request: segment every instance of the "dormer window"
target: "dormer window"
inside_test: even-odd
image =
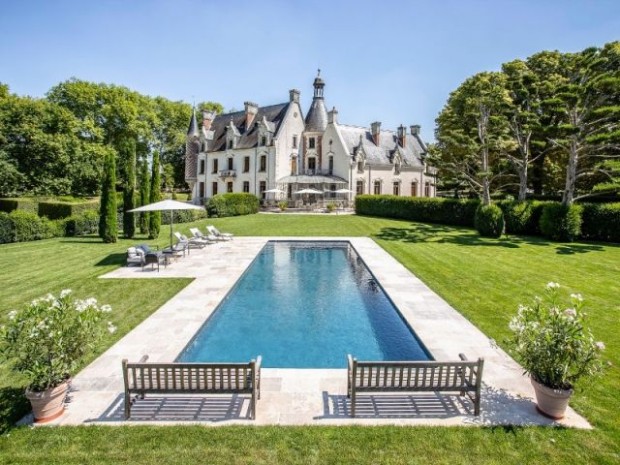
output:
[[[266,146],[267,144],[267,136],[263,135],[262,137],[261,135],[261,144],[259,145],[263,146]]]
[[[234,140],[232,139],[231,138],[228,142],[228,149],[233,149],[234,147]]]
[[[308,145],[309,149],[315,149],[316,145],[316,141],[314,137],[310,137],[308,141]]]
[[[358,172],[363,172],[364,170],[364,162],[365,161],[362,160],[358,161],[357,166]]]
[[[297,147],[298,142],[297,135],[293,135],[292,144],[292,146],[295,150]]]

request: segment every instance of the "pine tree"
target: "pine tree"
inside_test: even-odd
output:
[[[114,151],[110,150],[106,157],[103,176],[101,193],[100,206],[99,235],[105,243],[113,243],[117,241],[117,202],[115,186],[116,186],[116,176],[115,155]]]
[[[140,164],[140,202],[140,206],[143,206],[149,203],[150,189],[150,180],[147,157],[145,156]],[[150,216],[148,212],[140,213],[139,225],[141,234],[148,234],[149,230],[149,220]]]
[[[125,180],[123,188],[123,196],[124,200],[123,207],[123,230],[125,238],[133,238],[135,234],[135,222],[134,213],[128,212],[134,208],[136,195],[135,189],[136,179],[136,141],[132,138],[126,138],[122,143],[122,151],[121,158],[125,160]]]
[[[152,170],[151,180],[150,203],[161,201],[161,184],[160,163],[159,154],[156,150],[153,155]],[[154,239],[158,238],[161,226],[161,212],[155,211],[150,213],[149,230],[149,238]]]

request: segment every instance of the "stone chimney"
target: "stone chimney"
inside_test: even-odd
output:
[[[334,106],[332,110],[328,112],[328,123],[331,124],[338,124],[338,112]]]
[[[245,126],[246,130],[249,129],[254,120],[255,117],[258,111],[258,105],[252,102],[248,101],[246,101],[245,103],[244,101],[245,111]]]
[[[206,131],[210,130],[213,121],[215,117],[215,112],[209,111],[203,111],[203,127]]]
[[[419,135],[420,131],[420,125],[411,125],[410,127],[410,131],[411,135],[415,136]]]
[[[375,122],[371,123],[371,134],[374,142],[376,146],[380,146],[380,136],[381,122]]]
[[[398,128],[397,133],[399,145],[404,148],[406,145],[406,128],[401,124]]]
[[[292,102],[299,103],[300,95],[300,91],[297,89],[291,89],[290,91],[289,89],[289,94],[290,102]]]

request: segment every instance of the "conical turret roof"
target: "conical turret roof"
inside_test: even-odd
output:
[[[187,133],[188,136],[198,136],[198,125],[196,117],[195,106],[192,110],[192,114],[190,122]]]

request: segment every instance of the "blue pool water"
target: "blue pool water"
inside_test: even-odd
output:
[[[346,242],[315,243],[309,242],[277,242],[268,242],[250,267],[176,360],[190,362],[244,362],[262,354],[264,367],[295,368],[346,368],[346,354],[350,353],[362,360],[429,360],[428,355],[350,244]]]

